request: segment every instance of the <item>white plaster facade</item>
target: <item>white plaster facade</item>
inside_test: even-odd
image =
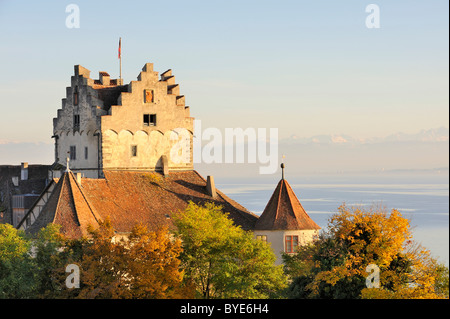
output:
[[[306,245],[310,243],[314,240],[318,238],[319,230],[307,229],[309,230],[253,230],[255,238],[262,239],[257,236],[266,236],[265,239],[270,244],[273,251],[277,258],[275,264],[277,265],[282,264],[282,253],[293,253],[287,249],[286,244],[286,236],[298,236],[298,246]]]

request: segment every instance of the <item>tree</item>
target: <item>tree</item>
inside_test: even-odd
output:
[[[26,237],[24,233],[15,229],[12,225],[6,224],[0,224],[0,298],[31,298],[36,288],[36,278],[31,257],[29,253],[31,245],[30,239]]]
[[[436,263],[436,273],[437,275],[435,281],[435,287],[436,293],[443,296],[448,299],[449,297],[449,268],[444,265],[444,264],[440,263]]]
[[[116,235],[111,221],[108,219],[99,223],[98,229],[89,228],[90,238],[84,238],[72,243],[73,250],[72,263],[78,264],[80,268],[80,289],[65,290],[68,297],[85,298],[144,298],[148,299],[155,298],[181,298],[189,296],[189,289],[182,285],[183,274],[179,270],[179,261],[178,257],[181,251],[181,243],[177,240],[172,240],[167,229],[161,229],[155,232],[148,231],[146,227],[141,225],[135,225],[128,237],[120,238]]]
[[[67,240],[59,233],[59,226],[54,224],[50,224],[40,230],[37,236],[33,238],[25,235],[23,231],[19,231],[9,224],[0,225],[0,296],[4,298],[53,298],[58,296],[59,286],[59,279],[54,270],[64,265],[64,248]]]
[[[53,298],[58,297],[61,290],[60,278],[54,270],[64,268],[67,263],[67,245],[68,239],[63,236],[60,232],[60,226],[56,224],[51,223],[39,231],[37,237],[32,243],[34,273],[35,273],[37,280],[35,297],[42,298]]]
[[[129,284],[129,289],[130,295],[134,298],[184,298],[192,296],[190,288],[182,285],[183,273],[180,269],[180,263],[179,256],[182,250],[180,240],[172,238],[166,227],[154,232],[148,231],[146,227],[138,225],[133,229],[129,239],[127,256],[128,254],[129,265],[127,271],[130,279]]]
[[[291,297],[326,298],[437,298],[443,296],[436,288],[435,283],[438,273],[435,261],[431,258],[427,250],[414,244],[410,230],[409,221],[401,216],[400,212],[394,209],[389,214],[384,208],[375,206],[365,210],[360,207],[349,208],[343,204],[339,209],[339,213],[333,215],[329,222],[329,232],[313,244],[311,256],[308,261],[313,264],[309,272],[294,278],[289,290]],[[366,281],[368,274],[365,268],[373,263],[379,270],[381,288],[366,288]]]
[[[228,214],[222,212],[222,208],[211,203],[206,203],[203,207],[190,202],[186,210],[175,216],[175,223],[178,230],[177,235],[182,241],[183,252],[181,254],[182,266],[185,272],[185,282],[194,286],[198,294],[204,298],[266,298],[286,286],[286,280],[281,267],[273,265],[276,258],[269,245],[264,242],[254,239],[252,232],[247,232],[234,225],[232,220],[228,218]]]

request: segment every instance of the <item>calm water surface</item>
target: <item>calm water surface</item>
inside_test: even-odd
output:
[[[350,176],[319,176],[287,177],[288,181],[305,209],[312,219],[323,229],[327,228],[329,216],[337,212],[338,207],[345,202],[347,206],[358,205],[368,206],[375,204],[384,206],[389,210],[394,208],[400,211],[404,217],[409,218],[412,227],[414,240],[431,250],[433,256],[448,266],[449,262],[449,180],[448,175],[399,174],[397,175],[387,174],[385,175]],[[263,177],[255,179],[216,179],[216,186],[226,194],[256,214],[262,213],[279,180],[273,177]]]

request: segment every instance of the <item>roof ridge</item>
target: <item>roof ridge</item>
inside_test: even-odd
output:
[[[278,183],[277,189],[279,188],[279,190],[277,204],[275,212],[275,215],[274,224],[277,219],[279,214],[280,207],[281,197],[283,186],[283,180],[285,179],[283,179]]]
[[[206,182],[208,181],[205,179],[204,178],[197,170],[193,170],[200,178]]]
[[[240,204],[231,198],[229,197],[221,191],[217,189],[216,188],[216,193],[225,201],[227,201],[233,204],[233,206],[234,206],[240,210],[242,210],[256,217],[258,217],[257,215],[250,211],[245,207]],[[243,215],[245,218],[249,219],[249,216]]]
[[[61,182],[61,187],[60,187],[58,196],[57,201],[56,209],[51,222],[54,223],[59,210],[59,206],[61,202],[61,196],[62,190],[64,186],[65,178],[65,173],[62,178],[59,179],[58,183]]]
[[[286,191],[288,198],[288,204],[290,205],[291,209],[291,211],[287,211],[290,213],[292,211],[293,216],[297,224],[297,227],[301,226],[300,225],[298,219],[298,217],[296,213],[296,209],[294,207],[292,203],[292,198],[290,192],[290,191],[293,193],[293,191],[289,183],[284,179],[282,179],[284,186],[285,184]],[[294,194],[293,194],[297,201],[299,203],[300,203],[296,195]],[[304,211],[303,207],[302,208]]]
[[[97,218],[97,214],[94,211],[92,207],[86,197],[83,191],[73,175],[73,173],[72,172],[72,176],[76,185],[77,188],[81,194],[89,209],[91,213],[97,222],[99,222],[99,218]],[[76,205],[74,200],[75,209],[77,210]],[[78,219],[78,213],[76,210],[77,216]]]
[[[74,209],[75,216],[79,226],[81,226],[81,224],[80,220],[78,216],[77,205],[74,196],[72,188],[71,177],[71,173],[73,178],[73,174],[70,170],[67,174],[68,174],[69,184],[69,189],[71,196],[72,201]]]

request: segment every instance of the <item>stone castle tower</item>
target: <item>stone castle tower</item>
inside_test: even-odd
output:
[[[79,65],[74,66],[74,74],[71,78],[71,86],[66,88],[66,98],[62,99],[62,108],[58,110],[57,117],[53,119],[53,137],[55,141],[55,168],[65,166],[68,158],[70,162],[70,170],[81,173],[86,177],[95,178],[103,177],[103,170],[120,171],[126,170],[137,171],[193,170],[193,155],[193,119],[177,84],[171,70],[167,70],[158,77],[158,72],[153,71],[153,63],[146,63],[136,80],[124,85],[123,80],[111,79],[107,72],[99,72],[99,80],[91,79],[89,70]]]

